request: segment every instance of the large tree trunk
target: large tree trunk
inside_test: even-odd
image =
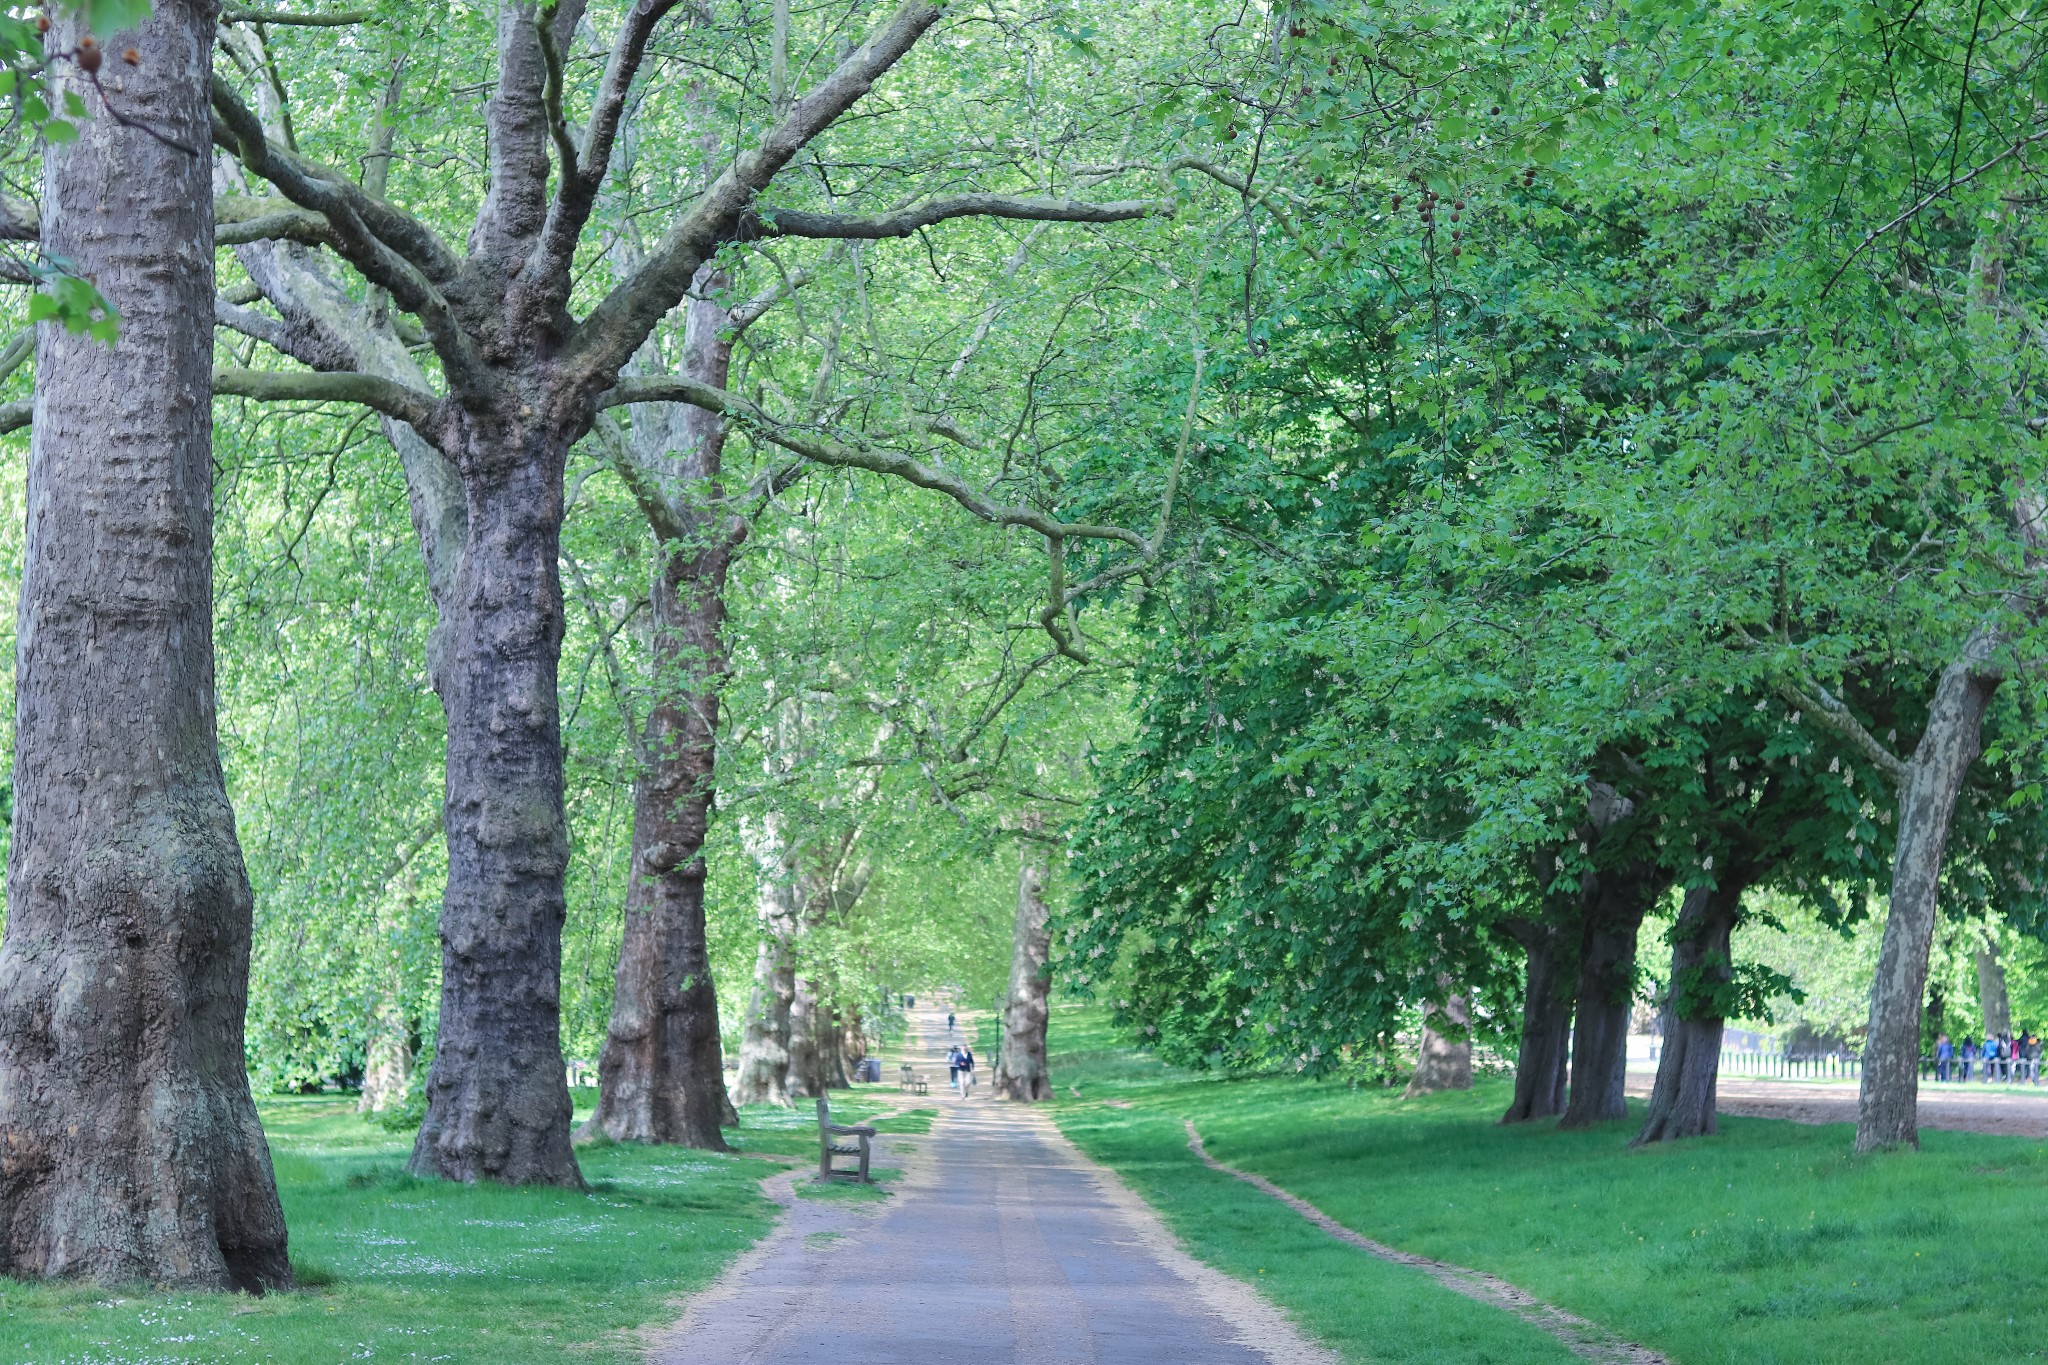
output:
[[[653,698],[641,741],[642,770],[636,782],[633,863],[612,1013],[600,1064],[600,1102],[589,1128],[614,1138],[724,1149],[720,1126],[730,1110],[707,942],[704,845],[714,803],[718,686],[726,671],[723,637],[725,581],[741,532],[699,515],[689,527],[656,526],[659,561],[653,589]],[[692,507],[719,505],[724,420],[702,409],[640,406],[633,410],[632,440],[646,466],[661,476],[666,501]],[[692,377],[722,388],[728,380],[731,346],[718,296],[724,277],[708,268],[699,274],[685,327],[684,370]]]
[[[496,428],[478,423],[464,433],[469,535],[448,623],[443,701],[448,727],[444,823],[450,864],[441,921],[442,995],[435,1055],[427,1081],[427,1110],[410,1163],[414,1174],[469,1181],[582,1185],[570,1142],[571,1106],[559,1038],[559,976],[567,851],[556,678],[563,625],[558,555],[565,442],[554,432]]]
[[[713,1150],[726,1149],[720,1128],[725,1116],[723,1065],[704,929],[703,903],[706,867],[700,855],[680,867],[658,868],[667,855],[662,841],[648,833],[667,821],[651,794],[655,782],[644,778],[636,790],[633,867],[610,1022],[600,1061],[600,1101],[585,1130],[618,1141],[672,1143]],[[703,812],[709,801],[685,800],[683,809]]]
[[[212,626],[211,331],[214,241],[208,161],[104,116],[80,122],[78,142],[47,148],[42,248],[94,280],[122,315],[115,348],[48,324],[40,327],[17,645],[15,799],[0,987],[0,1272],[17,1277],[66,1277],[256,1291],[290,1284],[286,1229],[242,1054],[253,906],[217,753]],[[133,41],[140,63],[123,74],[120,103],[136,120],[195,148],[209,145],[208,84],[216,8],[203,0],[162,0]],[[51,35],[53,51],[70,48],[79,35],[68,21]]]
[[[2010,1002],[2005,973],[1996,944],[1987,934],[1974,954],[1985,1033],[1992,1036],[2012,1033]]]
[[[851,1083],[844,1050],[844,1029],[835,1002],[836,990],[832,976],[800,971],[796,975],[795,992],[790,1011],[790,1056],[787,1073],[787,1088],[792,1098],[815,1098],[834,1088],[847,1088]]]
[[[1664,1042],[1646,1120],[1632,1146],[1716,1133],[1716,1083],[1725,1022],[1707,1003],[1713,990],[1733,979],[1731,935],[1740,915],[1740,900],[1750,878],[1731,869],[1716,888],[1689,888],[1674,928],[1670,985],[1664,1010]]]
[[[362,1088],[357,1107],[360,1112],[381,1113],[402,1104],[411,1085],[414,1059],[410,1044],[410,1031],[403,1016],[403,1002],[401,993],[387,987],[387,992],[377,1002],[368,1021]]]
[[[1432,1027],[1432,1019],[1440,1011],[1434,1006],[1426,1007],[1417,1065],[1402,1098],[1449,1089],[1470,1089],[1472,1085],[1471,1043],[1469,1033],[1469,1009],[1463,995],[1452,993],[1445,996],[1440,1012],[1446,1022],[1460,1031],[1462,1036],[1452,1038]],[[1448,978],[1439,978],[1439,986],[1449,986]]]
[[[790,1042],[786,1086],[792,1099],[817,1097],[824,1094],[827,1087],[820,1041],[821,1025],[830,1016],[819,1000],[815,981],[799,973],[796,979],[789,1017]]]
[[[840,1008],[835,1004],[830,1007],[822,1021],[823,1026],[820,1044],[823,1074],[828,1086],[834,1088],[847,1088],[853,1083],[846,1046],[847,1032]]]
[[[441,832],[439,820],[427,825],[397,851],[383,881],[388,889],[395,879],[399,885],[381,897],[376,930],[378,961],[373,999],[367,1023],[363,1084],[358,1106],[360,1112],[381,1113],[404,1103],[412,1086],[416,1056],[418,1021],[409,1011],[399,943],[418,903],[419,883],[416,856],[429,839]]]
[[[1048,965],[1050,940],[1044,896],[1047,872],[1042,848],[1027,843],[1022,850],[1016,913],[1013,928],[1013,954],[1007,1003],[1003,1015],[1003,1037],[999,1061],[994,1074],[993,1093],[999,1098],[1038,1102],[1052,1097],[1047,1058],[1050,971]]]
[[[1999,681],[1982,667],[1995,645],[1995,637],[1986,630],[1973,637],[1963,659],[1947,668],[1938,683],[1925,730],[1907,766],[1898,809],[1898,830],[1889,910],[1872,990],[1869,1024],[1863,1052],[1855,1151],[1917,1145],[1917,1101],[1923,1001],[1936,914],[1939,882],[1954,806],[1967,772],[1980,750],[1982,721]]]
[[[1666,876],[1649,864],[1636,864],[1597,874],[1590,895],[1582,941],[1568,1103],[1558,1126],[1576,1128],[1626,1117],[1626,1058],[1628,1024],[1631,1013],[1637,938],[1642,920],[1668,883]]]
[[[840,1011],[839,1049],[842,1060],[847,1067],[856,1066],[868,1056],[868,1048],[862,1013],[857,1007],[847,1006]]]
[[[767,1104],[785,1108],[790,1105],[789,1080],[792,1035],[791,1016],[796,990],[789,945],[783,937],[766,933],[758,946],[754,981],[744,1021],[733,1097],[736,1104]]]
[[[792,1097],[816,1097],[832,1086],[849,1083],[836,1037],[840,1026],[834,1006],[835,982],[828,961],[800,971],[807,942],[829,920],[842,919],[864,893],[871,871],[865,862],[848,863],[860,833],[857,824],[843,828],[835,838],[790,847],[779,815],[766,818],[753,852],[761,871],[761,944],[742,1042],[736,1093],[740,1103],[787,1104]],[[850,804],[856,806],[874,794],[872,778],[857,790]]]
[[[803,988],[813,1002],[809,1016],[809,1036],[812,1055],[812,1069],[806,1077],[806,1093],[811,1096],[821,1095],[830,1089],[844,1089],[852,1084],[844,1047],[845,1031],[839,1010],[834,1003],[835,990],[829,982],[812,979],[804,982]]]
[[[1526,951],[1522,1033],[1515,1076],[1514,1098],[1500,1122],[1512,1123],[1559,1115],[1565,1109],[1572,1020],[1576,989],[1576,962],[1572,951],[1580,931],[1575,915],[1568,924],[1516,921],[1503,927]]]
[[[781,830],[779,816],[766,816],[752,850],[761,876],[759,920],[760,935],[752,988],[744,1020],[733,1098],[737,1104],[767,1104],[786,1108],[791,1102],[788,1088],[791,1042],[791,1012],[796,992],[792,941],[798,916],[796,877]]]

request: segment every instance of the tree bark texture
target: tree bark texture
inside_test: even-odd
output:
[[[636,790],[633,880],[629,888],[613,1006],[600,1061],[600,1101],[585,1130],[620,1141],[671,1143],[713,1150],[726,1148],[720,1129],[725,1117],[723,1065],[704,929],[705,862],[700,854],[681,867],[654,870],[644,829],[673,819],[673,813],[646,813],[652,782],[644,779]],[[701,812],[708,802],[685,802]]]
[[[829,1002],[817,1014],[821,1080],[827,1088],[849,1088],[853,1077],[846,1045],[847,1032],[840,1008],[836,1003]]]
[[[1716,1086],[1725,1020],[1711,1010],[1689,1003],[1733,979],[1731,935],[1740,915],[1740,901],[1748,880],[1731,870],[1717,886],[1689,888],[1673,930],[1671,985],[1663,1014],[1664,1032],[1659,1067],[1645,1122],[1632,1146],[1717,1133]]]
[[[1039,844],[1027,843],[1022,850],[1017,905],[1013,929],[1013,953],[1008,996],[1003,1015],[1002,1047],[992,1086],[995,1096],[1020,1101],[1040,1101],[1052,1098],[1047,1052],[1050,937],[1045,892],[1047,876],[1046,858]]]
[[[566,441],[558,431],[474,426],[461,459],[468,499],[468,538],[452,603],[442,699],[448,726],[445,811],[449,871],[441,918],[442,994],[435,1056],[427,1080],[427,1111],[410,1161],[413,1173],[452,1179],[581,1186],[570,1142],[571,1107],[559,1037],[559,974],[567,847],[556,680],[564,620],[558,567]]]
[[[792,1098],[815,1098],[834,1088],[846,1088],[852,1083],[844,1046],[844,1026],[831,1000],[828,983],[798,972],[791,1012],[791,1040],[787,1087]]]
[[[1998,683],[1982,666],[1993,645],[1988,632],[1980,632],[1966,649],[1964,658],[1945,669],[1937,686],[1925,729],[1908,765],[1898,807],[1898,830],[1889,908],[1872,994],[1862,1065],[1855,1150],[1861,1152],[1917,1144],[1917,1105],[1922,1011],[1937,908],[1940,875],[1955,804],[1965,778],[1980,749],[1982,722]]]
[[[212,622],[211,330],[214,249],[209,162],[103,116],[80,122],[78,141],[46,150],[42,248],[94,280],[122,314],[114,348],[44,323],[39,332],[17,659],[15,801],[0,979],[0,1273],[255,1291],[290,1284],[286,1232],[265,1140],[247,1082],[242,1053],[253,906],[217,751]],[[123,111],[193,148],[209,145],[207,95],[216,8],[203,0],[158,0],[153,17],[134,35],[109,36],[114,51],[132,41],[142,58],[123,78]],[[51,36],[53,51],[73,47],[79,32],[65,19]]]
[[[1569,1097],[1559,1127],[1576,1128],[1627,1117],[1625,1086],[1628,1024],[1631,1012],[1637,939],[1642,920],[1668,883],[1668,878],[1650,864],[1633,864],[1591,875],[1581,949]]]
[[[733,1096],[736,1105],[767,1104],[783,1107],[790,1105],[788,1085],[791,1047],[791,1012],[796,992],[793,940],[799,915],[797,880],[781,830],[780,817],[772,814],[764,818],[752,849],[761,879],[759,911],[760,933],[753,982],[744,1022]]]
[[[378,1001],[368,1021],[362,1088],[357,1107],[360,1113],[382,1113],[403,1103],[412,1080],[414,1058],[398,992],[392,990]]]
[[[1574,916],[1569,923],[1514,922],[1505,929],[1526,951],[1522,1033],[1516,1067],[1514,1097],[1501,1123],[1513,1123],[1560,1115],[1566,1105],[1572,1020],[1576,991],[1576,950],[1579,927]]]
[[[797,962],[797,992],[792,1015],[792,1056],[789,1085],[793,1094],[815,1098],[830,1088],[844,1088],[852,1084],[843,1042],[838,972],[818,942],[828,923],[841,925],[863,894],[873,871],[867,860],[851,858],[859,838],[859,825],[840,828],[835,837],[810,850],[804,879],[803,916],[794,945]],[[870,778],[857,786],[850,803],[856,807],[873,798],[876,783]]]
[[[758,947],[754,981],[744,1022],[733,1097],[736,1105],[765,1104],[788,1108],[791,1101],[788,1085],[791,1055],[791,1013],[796,992],[795,977],[788,944],[784,939],[764,936]]]
[[[785,1084],[792,1099],[811,1098],[823,1095],[830,1085],[826,1074],[827,1059],[821,1044],[821,1036],[829,1019],[829,1011],[821,1006],[815,982],[799,972],[795,978],[795,989],[791,1004],[789,1058]]]
[[[2005,971],[1995,942],[1986,936],[1974,955],[1985,1034],[1993,1036],[2012,1033],[2010,1002]]]
[[[847,1006],[842,1009],[840,1017],[840,1046],[842,1058],[848,1067],[856,1066],[868,1056],[868,1050],[862,1011],[855,1007]]]
[[[829,837],[819,837],[811,826],[801,844],[788,839],[789,818],[778,813],[764,819],[753,852],[761,873],[761,945],[742,1043],[737,1097],[740,1103],[787,1103],[792,1097],[816,1097],[830,1087],[850,1084],[840,1040],[836,976],[827,956],[815,944],[827,922],[841,922],[863,894],[871,876],[870,864],[853,856],[861,833],[858,823],[842,825]],[[804,718],[799,707],[786,709],[777,762],[801,761]],[[846,804],[857,809],[873,796],[877,780],[871,776],[858,785]]]
[[[405,1103],[414,1078],[419,1021],[408,1014],[405,984],[397,945],[404,922],[418,903],[419,885],[415,857],[427,840],[440,831],[438,820],[397,850],[384,885],[399,881],[396,905],[386,896],[378,915],[379,950],[383,957],[376,970],[375,994],[367,1018],[364,1072],[358,1111],[379,1114]]]
[[[1455,1039],[1438,1032],[1430,1023],[1436,1010],[1426,1007],[1417,1064],[1403,1097],[1410,1098],[1432,1092],[1450,1089],[1468,1090],[1472,1085],[1471,1043],[1469,1033]],[[1449,993],[1444,998],[1440,1013],[1446,1022],[1463,1030],[1469,1025],[1469,1008],[1463,995]],[[1440,985],[1448,986],[1448,981],[1440,978]]]
[[[708,954],[703,847],[714,805],[718,686],[724,675],[724,585],[739,534],[700,515],[679,536],[657,535],[657,570],[652,592],[654,684],[640,745],[631,873],[612,1012],[600,1061],[600,1102],[588,1128],[616,1139],[725,1149],[720,1127],[728,1109],[717,1010]],[[692,505],[717,504],[725,425],[716,415],[691,407],[682,412],[634,411],[631,438],[666,484],[679,485]],[[725,313],[713,298],[722,279],[706,270],[687,314],[684,364],[688,373],[723,388],[729,367],[732,340],[722,333]]]

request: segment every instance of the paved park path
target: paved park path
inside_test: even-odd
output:
[[[906,1055],[933,1079],[932,1094],[917,1103],[941,1110],[929,1136],[877,1138],[877,1164],[905,1169],[881,1204],[794,1198],[791,1185],[815,1172],[800,1168],[766,1183],[788,1212],[779,1228],[690,1304],[687,1316],[653,1346],[656,1365],[1265,1365],[1336,1365],[1337,1356],[1305,1340],[1280,1313],[1248,1287],[1185,1256],[1148,1207],[1026,1106],[990,1100],[985,1089],[995,1059],[979,1058],[983,1088],[965,1102],[946,1090],[943,1010],[913,1014],[922,1035]]]

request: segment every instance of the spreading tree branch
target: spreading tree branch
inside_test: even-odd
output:
[[[343,402],[359,404],[423,430],[430,429],[440,401],[435,396],[380,376],[353,372],[269,371],[222,367],[214,370],[213,385],[215,395],[243,397],[265,402]]]
[[[323,14],[309,13],[269,12],[242,6],[227,6],[221,13],[221,21],[280,26],[313,27],[346,27],[366,22],[372,17],[368,10],[339,11]]]
[[[564,360],[593,395],[611,384],[628,359],[687,292],[699,266],[729,240],[756,197],[795,154],[865,95],[942,15],[934,0],[903,0],[893,14],[813,90],[794,102],[750,150],[740,155],[667,231],[639,269],[613,289],[577,328],[564,351]]]
[[[923,228],[955,218],[977,216],[1029,221],[1080,223],[1105,223],[1127,221],[1153,215],[1172,216],[1173,206],[1165,202],[1132,200],[1103,203],[977,193],[947,197],[882,215],[868,216],[823,214],[784,209],[763,209],[741,225],[742,237],[769,236],[849,240],[875,240],[906,237]]]
[[[1145,172],[1157,175],[1170,183],[1172,175],[1181,171],[1194,171],[1209,178],[1268,210],[1284,233],[1298,244],[1311,259],[1322,261],[1323,255],[1301,232],[1298,224],[1275,190],[1254,186],[1249,179],[1199,156],[1185,155],[1170,159],[1162,165],[1130,163],[1080,169],[1074,173],[1093,182],[1129,172]],[[1294,196],[1298,207],[1301,202],[1298,196]]]
[[[1908,776],[1907,764],[1870,733],[1839,698],[1824,686],[1811,681],[1805,688],[1787,679],[1773,682],[1773,691],[1783,700],[1801,711],[1810,711],[1816,721],[1845,739],[1875,765],[1896,786],[1903,786]]]
[[[573,144],[560,108],[560,58],[555,53],[552,38],[543,29],[543,48],[549,59],[553,101],[550,108],[551,127],[563,168],[557,193],[539,247],[543,268],[557,274],[566,272],[595,205],[610,164],[612,150],[627,107],[631,86],[643,63],[646,49],[656,25],[674,8],[678,0],[635,0],[617,34],[596,94],[580,151]],[[553,5],[545,12],[552,18]]]
[[[1020,669],[1007,689],[998,694],[969,725],[952,750],[950,758],[954,764],[966,764],[972,746],[1022,690],[1033,676],[1060,655],[1056,652],[1038,655]]]
[[[399,308],[418,314],[452,385],[461,388],[482,387],[484,370],[473,341],[460,325],[436,284],[456,275],[458,263],[430,229],[399,209],[364,192],[350,181],[270,142],[255,114],[220,80],[212,84],[215,141],[295,203],[322,216],[333,234],[329,244],[371,283],[385,289]]]
[[[230,246],[268,240],[288,240],[310,245],[335,246],[335,233],[324,216],[301,208],[282,198],[259,198],[241,194],[224,194],[215,196],[216,245]],[[35,204],[0,198],[0,240],[37,241],[40,237],[40,212]]]
[[[462,263],[427,225],[396,206],[363,192],[351,179],[270,142],[257,116],[228,85],[216,79],[211,88],[216,142],[298,205],[326,216],[340,232],[346,222],[351,237],[361,234],[387,253],[402,259],[421,280],[437,285],[454,279]],[[349,242],[352,250],[365,244]]]
[[[726,417],[760,439],[822,466],[862,469],[892,476],[947,496],[980,519],[997,525],[1026,527],[1048,538],[1102,539],[1121,542],[1143,552],[1147,545],[1145,537],[1126,528],[1060,521],[1032,507],[998,502],[955,474],[898,452],[849,444],[836,438],[783,424],[740,395],[680,376],[625,379],[597,399],[600,409],[642,402],[685,402]]]
[[[774,284],[728,310],[727,318],[732,334],[737,336],[756,322],[781,301],[792,296],[815,278],[818,269],[811,267],[801,267],[782,274]],[[834,262],[842,248],[834,247],[826,252],[825,265]]]
[[[1966,172],[1951,175],[1944,184],[1924,196],[1881,226],[1867,233],[1839,264],[1820,292],[1820,297],[1825,297],[1863,252],[1893,230],[1915,218],[1929,206],[2034,144],[2048,139],[2048,129],[2044,129],[2014,141],[2011,146]]]
[[[543,59],[544,70],[542,101],[548,124],[548,130],[560,160],[560,173],[564,187],[581,180],[577,150],[569,130],[563,104],[563,60],[554,35],[554,27],[559,11],[558,0],[545,0],[536,10],[534,24]]]
[[[338,371],[350,369],[353,358],[343,353],[309,329],[278,318],[274,318],[217,296],[215,303],[215,323],[261,342],[317,371]]]
[[[674,542],[684,540],[690,532],[686,520],[670,501],[652,473],[636,459],[625,436],[608,412],[600,412],[593,426],[605,450],[608,461],[639,507],[658,540]]]
[[[0,354],[0,382],[12,375],[34,352],[35,328],[31,325],[17,333]]]
[[[216,246],[232,246],[272,240],[293,241],[312,246],[326,246],[339,251],[339,242],[332,226],[324,215],[303,209],[287,200],[257,198],[241,195],[224,195],[215,197]]]

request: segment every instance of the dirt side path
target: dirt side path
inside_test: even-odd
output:
[[[2029,1137],[2048,1137],[2048,1085],[2037,1092],[1953,1084],[1922,1084],[1918,1101],[1918,1122],[1922,1128]],[[1789,1120],[1809,1124],[1855,1123],[1857,1112],[1857,1088],[1853,1082],[1807,1082],[1724,1076],[1717,1082],[1717,1110],[1724,1114]],[[1626,1085],[1630,1096],[1647,1097],[1655,1080],[1652,1072],[1630,1072]]]

